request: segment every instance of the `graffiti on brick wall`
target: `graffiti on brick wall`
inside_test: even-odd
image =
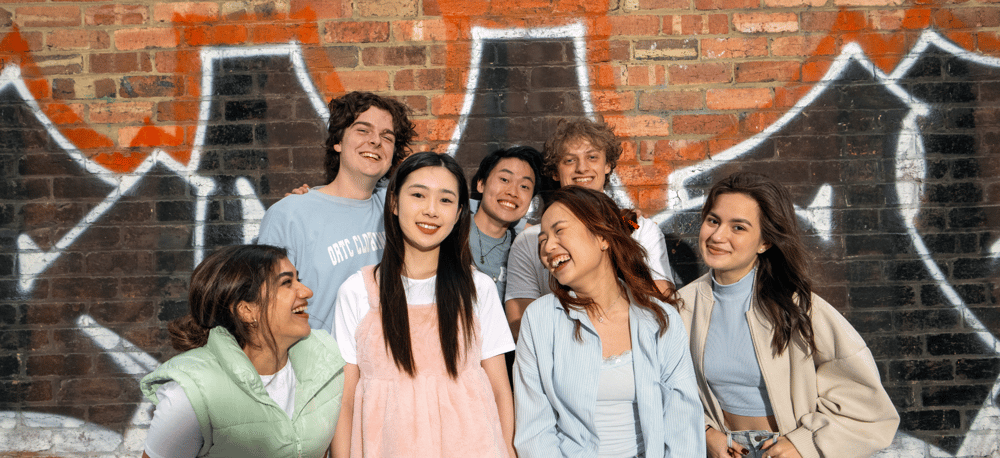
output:
[[[286,189],[320,179],[326,106],[336,72],[314,70],[300,40],[251,46],[203,46],[190,61],[198,63],[193,130],[149,125],[138,129],[128,152],[93,154],[61,110],[36,99],[25,65],[6,65],[0,78],[0,169],[5,173],[7,199],[18,203],[0,213],[9,246],[0,266],[13,280],[1,289],[12,324],[50,326],[53,330],[6,331],[2,348],[23,354],[25,382],[3,382],[0,405],[17,407],[0,414],[0,428],[11,432],[10,450],[68,453],[139,450],[151,408],[138,394],[137,381],[170,354],[161,324],[184,313],[186,275],[212,247],[254,240],[264,208]],[[700,273],[690,238],[697,230],[697,211],[707,186],[734,169],[755,170],[775,176],[793,188],[798,212],[819,265],[816,274],[821,294],[841,309],[869,342],[889,391],[902,416],[901,432],[886,456],[911,456],[928,448],[937,456],[985,455],[997,449],[1000,384],[997,265],[1000,254],[1000,215],[991,181],[1000,167],[992,146],[999,128],[1000,60],[967,51],[933,30],[926,30],[890,71],[854,42],[845,44],[824,74],[789,109],[754,134],[686,167],[623,165],[613,182],[622,205],[645,204],[635,189],[654,184],[668,186],[656,220],[668,236],[678,273],[688,282]],[[595,111],[590,71],[593,19],[567,24],[530,27],[496,25],[471,27],[471,48],[462,50],[469,72],[453,89],[461,104],[453,119],[443,121],[442,150],[454,155],[467,167],[473,167],[488,149],[520,142],[538,145],[556,118],[538,113],[593,117]],[[519,71],[545,63],[548,78],[540,82]]]

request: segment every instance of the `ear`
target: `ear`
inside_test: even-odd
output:
[[[340,143],[338,143],[334,145],[334,150],[339,153],[342,152],[342,147]]]
[[[389,203],[392,209],[393,216],[394,215],[398,216],[398,198],[390,192],[388,197],[390,201]]]
[[[481,194],[484,192],[484,182],[482,179],[478,179],[480,180],[477,180],[477,192]]]
[[[240,320],[246,323],[252,323],[258,320],[258,314],[255,306],[245,301],[240,301],[236,306],[236,314]]]
[[[764,241],[761,245],[761,246],[758,250],[758,254],[762,254],[768,250],[771,246],[770,242],[769,242]]]
[[[604,175],[606,176],[611,173],[612,169],[610,164],[606,159],[605,164],[604,171]]]
[[[553,173],[552,178],[555,182],[559,183],[560,181],[560,179],[558,173]]]

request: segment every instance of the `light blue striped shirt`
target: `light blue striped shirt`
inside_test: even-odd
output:
[[[514,370],[514,385],[516,421],[515,446],[521,458],[540,457],[598,457],[598,441],[594,418],[600,369],[603,360],[600,340],[587,314],[570,310],[569,316],[552,293],[533,302],[522,317]],[[634,306],[629,311],[636,396],[646,458],[676,457],[685,458],[705,456],[704,419],[686,333],[680,316],[673,307],[665,306],[670,326],[663,336],[658,335],[658,325],[651,313]],[[580,320],[582,343],[574,338],[574,324]]]

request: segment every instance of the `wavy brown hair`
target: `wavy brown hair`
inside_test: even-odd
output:
[[[180,352],[204,346],[207,342],[210,330],[214,327],[221,326],[231,333],[241,348],[249,347],[260,348],[261,342],[254,342],[254,327],[260,326],[266,345],[277,355],[277,345],[268,324],[269,307],[276,283],[276,273],[279,262],[288,257],[285,249],[267,245],[237,245],[220,249],[207,257],[197,266],[192,274],[189,292],[189,314],[172,321],[168,326],[172,346]],[[240,320],[237,308],[241,302],[253,303],[260,311],[257,325]],[[264,291],[272,292],[264,295]]]
[[[703,222],[721,194],[742,194],[754,200],[759,207],[762,238],[772,246],[758,256],[757,272],[754,284],[754,295],[756,305],[775,329],[771,345],[774,354],[779,355],[787,348],[793,335],[797,333],[810,351],[815,351],[814,335],[809,315],[812,305],[812,287],[808,272],[808,258],[800,237],[795,211],[789,191],[781,184],[767,176],[748,172],[736,172],[716,183],[709,192],[701,213]]]
[[[594,121],[584,118],[570,120],[562,118],[558,123],[554,133],[546,140],[543,153],[544,157],[544,174],[552,178],[557,172],[557,167],[568,144],[584,139],[590,142],[592,146],[604,152],[606,160],[610,167],[610,172],[605,177],[605,186],[608,186],[610,173],[613,172],[622,153],[621,141],[609,125],[603,122]]]
[[[654,299],[678,309],[680,302],[676,289],[671,289],[668,294],[662,293],[654,282],[646,260],[646,249],[631,237],[631,233],[638,228],[637,215],[633,210],[621,210],[611,198],[603,193],[578,186],[566,186],[552,192],[546,202],[543,211],[558,203],[563,205],[581,221],[592,235],[602,238],[608,243],[608,249],[604,252],[609,258],[616,276],[632,294],[632,305],[647,311],[654,316],[659,326],[660,335],[664,334],[669,326],[667,314]],[[559,283],[555,276],[550,276],[549,283],[550,288],[565,308],[568,315],[570,309],[585,312],[596,305],[591,298],[570,295],[571,288]],[[579,341],[581,324],[578,320],[575,324],[575,337]]]
[[[326,177],[326,184],[333,182],[339,172],[340,160],[340,152],[336,151],[334,146],[340,143],[346,130],[354,123],[361,114],[373,107],[379,108],[389,113],[393,119],[394,143],[392,166],[387,174],[391,176],[392,170],[407,156],[409,149],[409,144],[416,135],[415,124],[408,119],[409,108],[399,101],[368,92],[351,92],[338,98],[332,99],[328,105],[330,116],[328,123],[328,136],[325,143],[326,153],[325,159]]]
[[[409,156],[400,166],[389,182],[384,212],[386,243],[381,262],[377,265],[375,275],[378,280],[382,327],[386,345],[390,351],[397,367],[413,377],[417,371],[412,351],[406,297],[401,275],[405,274],[405,240],[395,209],[407,177],[415,171],[425,167],[444,167],[456,178],[458,186],[459,219],[440,246],[436,276],[436,301],[440,342],[447,371],[453,379],[458,376],[458,364],[464,352],[474,341],[474,302],[477,298],[472,271],[473,260],[469,246],[470,216],[467,182],[460,166],[450,155],[431,152],[420,152]],[[459,334],[464,335],[463,345],[459,344]]]

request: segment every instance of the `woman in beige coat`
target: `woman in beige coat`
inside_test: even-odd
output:
[[[890,444],[900,419],[882,385],[873,357],[859,334],[830,304],[814,294],[807,273],[807,256],[799,236],[794,209],[788,191],[782,185],[762,175],[738,172],[713,185],[702,210],[699,248],[710,272],[679,291],[684,302],[680,312],[689,332],[692,355],[705,412],[707,449],[709,457],[867,457]]]

